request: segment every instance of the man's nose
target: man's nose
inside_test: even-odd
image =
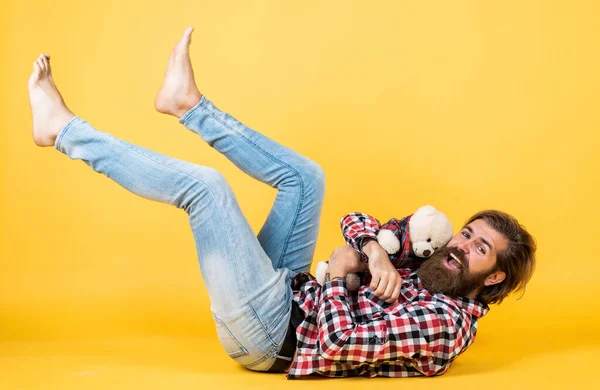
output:
[[[462,242],[457,245],[457,249],[464,253],[464,254],[468,253],[468,242]]]

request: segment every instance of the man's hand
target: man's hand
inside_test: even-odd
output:
[[[330,279],[337,277],[345,278],[348,273],[355,272],[359,272],[364,270],[368,267],[361,259],[361,254],[349,245],[346,245],[335,249],[330,258],[328,264],[329,264],[327,272],[330,274]]]
[[[372,277],[370,287],[378,297],[388,303],[392,303],[396,302],[400,294],[402,279],[398,272],[392,264],[386,251],[375,241],[369,241],[363,248],[363,252],[369,257],[368,267]]]

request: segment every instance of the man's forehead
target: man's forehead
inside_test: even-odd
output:
[[[508,247],[508,243],[505,237],[491,226],[483,219],[478,219],[473,221],[464,227],[472,231],[472,234],[488,243],[491,248],[491,250],[495,252],[502,251]]]

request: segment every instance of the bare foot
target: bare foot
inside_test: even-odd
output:
[[[33,64],[34,69],[28,81],[29,96],[33,119],[33,134],[34,142],[39,146],[53,146],[60,130],[75,116],[66,106],[63,99],[55,85],[52,75],[50,65],[50,56],[43,53],[39,57]]]
[[[195,105],[198,103],[202,96],[195,84],[194,76],[189,53],[189,46],[191,42],[191,35],[193,31],[193,27],[188,27],[184,32],[182,39],[176,44],[171,53],[164,81],[162,86],[155,99],[155,108],[159,112],[175,116],[179,118]]]

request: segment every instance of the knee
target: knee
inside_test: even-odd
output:
[[[193,178],[192,186],[196,193],[210,192],[218,194],[224,191],[229,191],[229,185],[223,174],[217,170],[213,168],[205,166],[198,166],[192,174]]]
[[[200,203],[208,206],[212,200],[216,201],[232,194],[232,191],[225,177],[217,170],[213,168],[204,166],[198,166],[190,175],[190,181],[188,185],[182,187],[183,189],[178,197],[179,203],[179,207],[184,209],[189,213],[190,209],[196,204]]]
[[[211,188],[218,188],[222,186],[228,186],[227,180],[221,172],[211,167],[205,166],[199,166],[195,173],[195,177],[201,182],[204,187]]]
[[[322,167],[317,163],[311,160],[307,160],[307,164],[302,167],[301,175],[303,183],[318,193],[318,194],[323,195],[325,190],[325,173]]]

